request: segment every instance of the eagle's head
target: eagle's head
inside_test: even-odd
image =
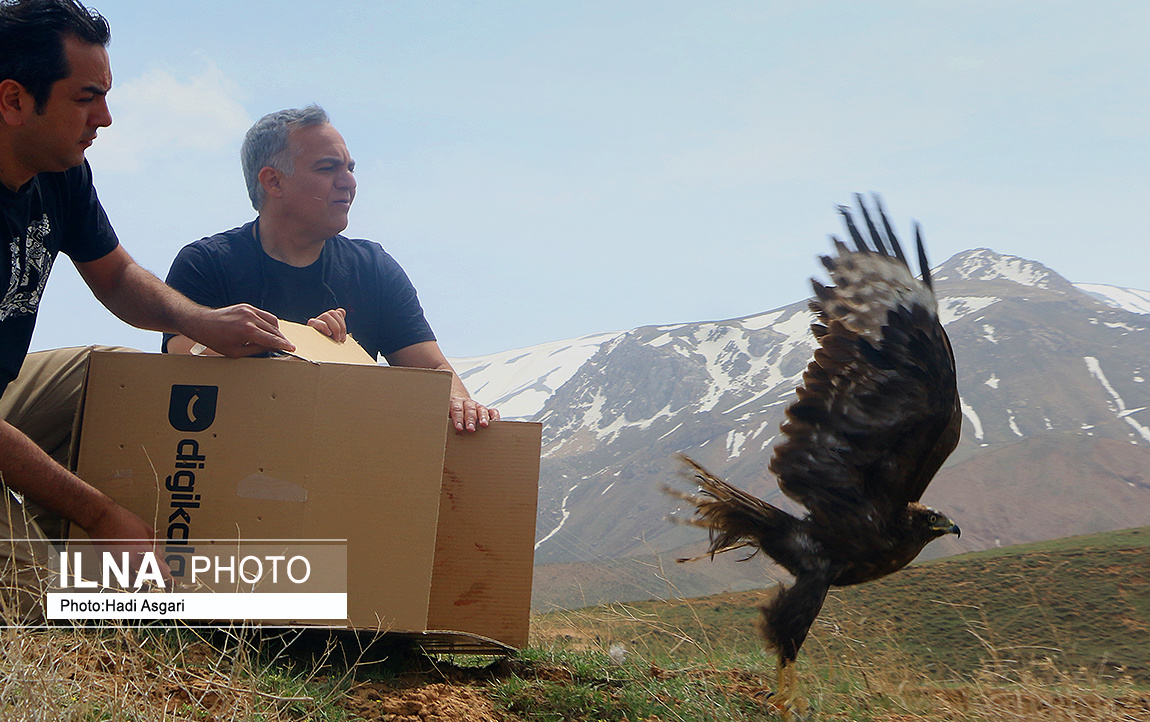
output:
[[[922,539],[923,544],[949,533],[953,533],[957,536],[962,535],[959,527],[944,514],[934,509],[916,502],[908,504],[907,511],[911,528],[916,536]]]

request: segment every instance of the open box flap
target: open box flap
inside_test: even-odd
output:
[[[295,345],[296,351],[291,355],[306,361],[377,365],[376,360],[361,347],[349,333],[345,342],[337,342],[322,332],[312,327],[288,321],[280,320],[279,327],[284,336]]]

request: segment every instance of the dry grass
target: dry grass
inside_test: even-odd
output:
[[[284,660],[259,654],[242,629],[214,634],[211,640],[197,636],[190,630],[104,626],[78,629],[38,629],[11,627],[0,630],[0,718],[30,720],[263,720],[302,719],[331,702],[314,692],[332,688],[317,677],[318,666],[302,674],[293,674]]]
[[[1008,640],[1005,630],[997,630],[983,617],[967,631],[982,640],[985,654],[981,665],[971,673],[923,668],[920,659],[900,645],[893,628],[848,612],[837,617],[823,617],[800,657],[800,679],[818,719],[884,722],[938,721],[947,722],[1150,722],[1150,689],[1130,676],[1106,666],[1093,670],[1069,665],[1058,649],[997,647],[985,639]],[[678,604],[617,605],[543,615],[534,626],[532,643],[536,648],[568,649],[576,653],[604,655],[625,648],[635,663],[649,668],[651,678],[706,677],[715,694],[742,696],[741,708],[754,704],[767,719],[776,718],[768,699],[773,680],[773,661],[759,650],[751,650],[729,638],[707,600],[686,600]],[[738,622],[734,632],[746,642],[752,642],[749,623]],[[657,690],[655,681],[635,680]],[[743,719],[734,711],[729,719]],[[657,719],[693,719],[671,716]]]
[[[1033,649],[1004,650],[987,644],[985,661],[974,673],[945,676],[925,673],[914,656],[892,644],[874,641],[855,620],[830,620],[826,625],[834,642],[806,650],[808,659],[803,666],[810,700],[829,720],[869,720],[888,722],[935,721],[952,722],[1145,722],[1150,721],[1150,691],[1127,675],[1069,666],[1058,660],[1058,650],[1051,650],[1047,657],[1035,657]],[[838,650],[834,659],[827,654],[831,648]]]

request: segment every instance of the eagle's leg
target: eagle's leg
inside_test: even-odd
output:
[[[771,704],[779,711],[780,715],[785,722],[792,722],[806,720],[809,708],[808,704],[798,688],[794,659],[787,659],[783,654],[778,655],[776,692],[771,699]]]
[[[774,652],[778,655],[777,674],[777,690],[771,702],[780,712],[786,722],[805,719],[809,706],[798,690],[795,669],[795,663],[800,649],[821,608],[828,590],[826,570],[815,568],[798,575],[792,587],[782,587],[771,601],[760,608],[761,616],[756,625],[768,652]]]

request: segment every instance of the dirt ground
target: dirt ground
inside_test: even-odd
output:
[[[479,690],[473,686],[442,683],[436,683],[396,690],[392,684],[371,682],[356,684],[338,704],[364,720],[394,722],[503,722],[509,718],[497,712],[491,701]]]

